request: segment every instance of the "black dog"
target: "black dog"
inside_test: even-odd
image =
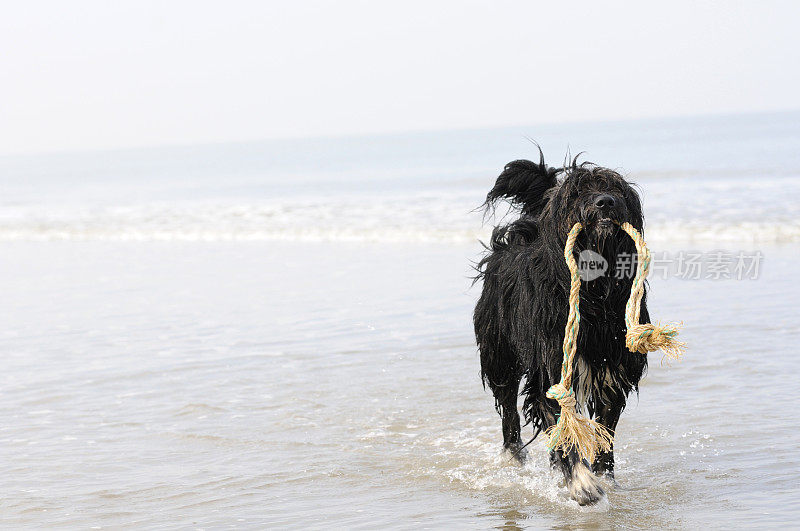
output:
[[[483,291],[474,311],[474,326],[480,354],[482,380],[490,386],[502,423],[504,447],[523,459],[517,403],[520,381],[525,378],[523,411],[527,422],[533,425],[535,437],[556,422],[559,409],[557,402],[544,396],[550,386],[560,381],[564,330],[567,319],[570,276],[563,255],[567,234],[576,221],[585,225],[575,245],[575,253],[588,249],[601,254],[609,266],[603,277],[582,282],[580,297],[581,318],[572,384],[581,410],[598,420],[613,433],[631,390],[636,390],[647,365],[646,356],[626,349],[624,313],[636,264],[634,243],[614,222],[629,222],[640,232],[644,226],[639,194],[617,172],[588,163],[573,162],[560,169],[547,167],[540,150],[540,163],[520,159],[507,165],[486,198],[485,207],[491,209],[503,198],[521,213],[517,220],[494,229],[487,255],[478,263],[478,278],[483,280]],[[582,505],[596,502],[605,494],[595,474],[613,476],[614,465],[613,450],[598,456],[592,466],[578,458],[575,450],[565,454],[559,450],[550,454],[551,464],[562,470],[572,497]],[[641,323],[650,323],[644,296],[641,307]]]

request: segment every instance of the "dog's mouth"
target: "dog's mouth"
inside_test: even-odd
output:
[[[599,216],[588,223],[588,227],[589,231],[593,232],[599,237],[604,238],[610,236],[615,233],[619,225],[619,221],[608,216]]]
[[[600,231],[606,232],[610,231],[615,228],[616,224],[614,220],[609,217],[602,217],[596,221],[596,229]]]
[[[604,252],[606,248],[615,240],[616,235],[619,231],[619,221],[607,215],[601,215],[589,221],[586,226],[588,236],[590,241],[590,245],[600,252]]]

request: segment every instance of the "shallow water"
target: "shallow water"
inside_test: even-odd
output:
[[[793,273],[796,246],[767,246],[760,279],[743,281],[652,280],[652,314],[658,318],[685,320],[684,339],[691,345],[684,361],[667,367],[653,359],[638,400],[634,397],[617,430],[618,484],[600,506],[586,509],[569,500],[537,440],[532,446],[530,463],[520,468],[500,452],[499,419],[479,381],[477,356],[470,327],[470,311],[479,288],[470,288],[468,262],[478,255],[474,245],[325,244],[248,242],[7,242],[2,244],[3,344],[6,355],[0,414],[2,516],[5,525],[260,527],[495,527],[554,528],[771,526],[792,522],[798,516],[798,432],[791,406],[800,396],[792,377],[800,367],[794,348],[800,334],[793,310],[798,291],[785,279]]]
[[[800,518],[800,435],[793,405],[800,399],[796,267],[800,252],[800,113],[538,127],[0,158],[0,342],[5,362],[0,383],[0,522],[4,527],[475,528],[775,528]],[[480,290],[469,279],[490,226],[474,211],[506,161],[536,155],[523,133],[541,142],[550,161],[560,161],[568,145],[589,151],[587,158],[622,170],[640,184],[645,207],[647,238],[656,257],[678,258],[688,251],[764,254],[757,279],[683,280],[674,265],[663,279],[654,261],[650,307],[654,319],[685,321],[686,359],[667,367],[654,355],[639,397],[632,397],[617,432],[617,485],[608,485],[608,498],[594,508],[578,508],[548,464],[541,440],[532,443],[529,463],[519,467],[501,452],[500,424],[490,394],[482,388],[471,323],[472,308]]]

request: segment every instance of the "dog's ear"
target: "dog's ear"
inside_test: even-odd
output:
[[[484,206],[487,210],[495,206],[500,199],[506,198],[512,206],[521,210],[525,214],[534,215],[541,211],[545,203],[545,193],[551,188],[557,185],[557,175],[561,170],[549,167],[545,163],[543,155],[540,148],[540,161],[536,163],[528,160],[516,160],[508,163],[497,179],[495,185],[487,195]]]

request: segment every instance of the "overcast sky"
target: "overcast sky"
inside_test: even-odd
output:
[[[158,2],[90,2],[4,2],[0,20],[0,153],[51,151],[365,133],[789,109],[800,109],[800,2],[561,2],[534,2],[400,1]]]

